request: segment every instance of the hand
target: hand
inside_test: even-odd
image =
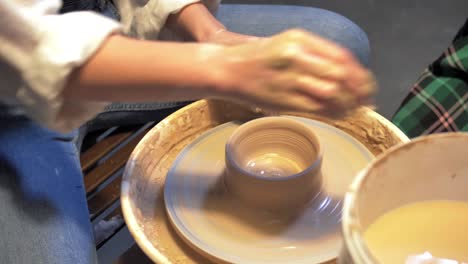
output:
[[[376,87],[375,81],[371,73],[358,63],[350,52],[329,41],[315,35],[299,30],[291,30],[266,39],[254,40],[241,45],[227,47],[221,50],[224,63],[221,67],[219,95],[254,104],[258,107],[270,110],[308,111],[338,114],[354,108],[369,101],[375,93]]]

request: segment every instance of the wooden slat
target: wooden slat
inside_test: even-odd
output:
[[[122,178],[122,174],[120,171],[124,166],[135,147],[154,124],[154,121],[143,125],[116,127],[102,132],[90,135],[87,142],[89,147],[81,154],[80,158],[82,166],[82,171],[86,174],[84,178],[86,191],[89,197],[88,201],[88,205],[91,216],[91,221],[108,221],[112,218],[117,216],[123,218],[120,206],[114,208],[117,204],[120,197],[120,189]],[[96,247],[98,249],[122,230],[125,226],[125,222],[123,221],[107,234],[101,233],[106,236],[98,239]]]
[[[124,166],[133,150],[138,143],[149,130],[145,130],[145,131],[139,134],[108,159],[106,160],[96,168],[90,171],[84,178],[85,186],[87,194],[94,192],[99,185],[103,183],[106,179],[112,175],[118,170]]]
[[[109,184],[90,199],[88,201],[88,205],[89,211],[91,215],[91,221],[93,221],[95,217],[99,215],[108,208],[116,201],[119,199],[120,194],[120,190],[122,179],[122,175],[120,175],[116,178]]]
[[[86,171],[87,170],[100,159],[117,146],[124,141],[130,137],[134,132],[129,131],[127,132],[119,133],[111,135],[99,142],[98,142],[85,152],[81,154],[80,161],[81,161],[82,171]]]
[[[110,219],[115,216],[121,215],[123,218],[122,213],[121,206],[118,206],[117,208],[110,213],[109,214],[105,219],[107,220]]]

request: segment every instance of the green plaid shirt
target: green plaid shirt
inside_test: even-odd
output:
[[[397,126],[409,137],[415,137],[432,133],[462,131],[468,131],[468,19],[453,41],[451,46],[433,63],[425,70],[402,103],[391,121]]]

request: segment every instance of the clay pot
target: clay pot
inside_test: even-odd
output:
[[[374,264],[378,262],[366,246],[363,235],[368,226],[380,216],[389,211],[410,203],[429,200],[453,200],[468,201],[468,193],[465,188],[468,184],[468,133],[448,133],[422,137],[392,149],[382,155],[365,169],[355,179],[345,197],[342,218],[342,224],[344,240],[344,247],[338,263]]]
[[[297,121],[282,117],[265,117],[250,121],[237,128],[226,144],[226,166],[225,183],[229,192],[247,205],[261,209],[278,210],[287,210],[299,208],[319,192],[321,185],[321,178],[320,171],[322,160],[321,146],[318,139],[311,129]]]

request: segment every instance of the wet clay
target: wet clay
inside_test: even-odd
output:
[[[312,129],[302,122],[288,117],[264,117],[247,122],[236,128],[224,137],[218,137],[218,141],[213,141],[210,145],[206,145],[206,150],[195,157],[202,159],[208,150],[212,152],[219,150],[217,158],[225,156],[225,160],[217,160],[225,165],[224,182],[229,191],[247,205],[262,208],[266,208],[274,210],[287,210],[293,207],[300,207],[319,191],[322,182],[319,176],[322,159],[319,139]],[[219,134],[210,130],[210,137],[215,137]],[[231,124],[227,122],[223,127]]]
[[[180,151],[204,132],[221,124],[235,120],[246,121],[263,115],[259,112],[230,102],[214,100],[202,100],[183,108],[162,121],[148,133],[135,149],[130,158],[125,171],[122,188],[122,206],[125,218],[130,231],[140,247],[150,258],[159,263],[211,263],[207,259],[195,252],[181,240],[171,227],[164,208],[163,189],[166,175],[174,160]],[[305,113],[285,113],[319,120],[335,126],[347,132],[367,147],[374,155],[378,155],[390,147],[408,141],[408,138],[381,116],[366,108],[362,108],[357,110],[343,120],[332,120]]]

